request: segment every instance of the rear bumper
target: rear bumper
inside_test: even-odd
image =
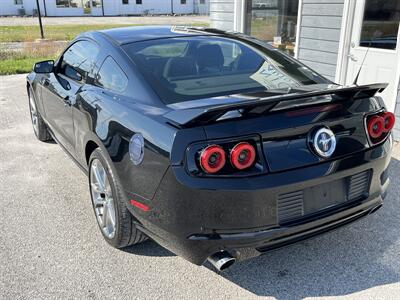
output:
[[[243,260],[248,258],[257,256],[265,252],[276,249],[307,239],[311,238],[336,229],[356,221],[378,210],[383,204],[382,198],[379,197],[365,203],[332,215],[293,226],[282,226],[268,230],[251,232],[219,234],[212,236],[193,235],[189,239],[195,240],[217,240],[225,245],[229,245],[229,248],[224,249],[232,252],[230,253],[239,260]]]
[[[389,182],[386,175],[389,162],[391,144],[389,140],[383,144],[367,151],[343,159],[285,172],[265,175],[255,178],[248,178],[233,182],[223,182],[224,190],[209,190],[199,186],[199,181],[183,184],[181,174],[171,169],[166,173],[153,200],[144,200],[152,209],[148,212],[140,212],[130,207],[131,211],[140,222],[139,228],[160,244],[196,264],[202,264],[208,256],[220,250],[226,250],[239,259],[255,256],[272,249],[284,246],[337,228],[357,220],[377,210],[382,204],[384,195]],[[370,172],[371,176],[366,193],[354,200],[341,203],[302,217],[282,222],[279,217],[278,199],[280,195],[323,185],[329,186],[331,183],[363,172]],[[321,199],[311,199],[316,203]]]

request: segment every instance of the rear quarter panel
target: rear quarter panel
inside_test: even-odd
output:
[[[146,108],[157,111],[154,107],[150,108],[133,102],[125,97],[102,92],[98,87],[93,87],[79,95],[76,105],[78,109],[74,111],[74,122],[77,144],[77,153],[82,164],[87,165],[85,149],[88,142],[93,141],[107,152],[114,166],[117,175],[125,190],[130,193],[146,199],[152,198],[163,176],[169,165],[169,158],[176,130],[158,121],[155,111],[145,112]],[[144,158],[142,163],[136,166],[131,162],[129,152],[129,142],[132,136],[137,133],[141,134],[145,140]]]

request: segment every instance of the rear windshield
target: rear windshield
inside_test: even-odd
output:
[[[168,104],[198,99],[239,93],[260,92],[281,89],[293,88],[306,85],[330,82],[288,56],[271,47],[262,47],[223,37],[198,36],[196,37],[184,37],[137,42],[123,46],[125,50],[137,66],[140,72],[164,102]]]

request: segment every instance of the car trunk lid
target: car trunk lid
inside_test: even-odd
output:
[[[233,138],[258,135],[262,147],[262,151],[270,172],[276,172],[303,167],[329,160],[334,160],[365,150],[369,145],[364,126],[365,115],[372,111],[381,110],[381,103],[374,97],[375,93],[385,88],[386,84],[376,84],[372,85],[330,88],[314,91],[305,91],[244,101],[236,98],[229,104],[203,106],[178,110],[167,113],[165,117],[175,126],[184,128],[202,126],[205,132],[207,140],[214,141],[220,139]],[[334,133],[336,140],[336,148],[333,154],[328,158],[319,157],[310,144],[310,139],[315,130],[323,127],[329,128]]]

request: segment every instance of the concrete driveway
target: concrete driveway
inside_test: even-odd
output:
[[[109,298],[126,299],[140,298],[181,299],[217,299],[256,298],[262,296],[280,299],[321,298],[342,296],[358,299],[400,299],[400,147],[396,146],[396,153],[392,160],[391,175],[392,182],[384,207],[375,214],[349,226],[316,238],[244,262],[238,263],[220,276],[208,268],[195,266],[150,241],[123,251],[110,248],[103,239],[97,227],[90,201],[86,177],[55,143],[41,143],[35,139],[30,123],[24,75],[0,77],[0,261],[0,299],[86,298],[99,299]]]

